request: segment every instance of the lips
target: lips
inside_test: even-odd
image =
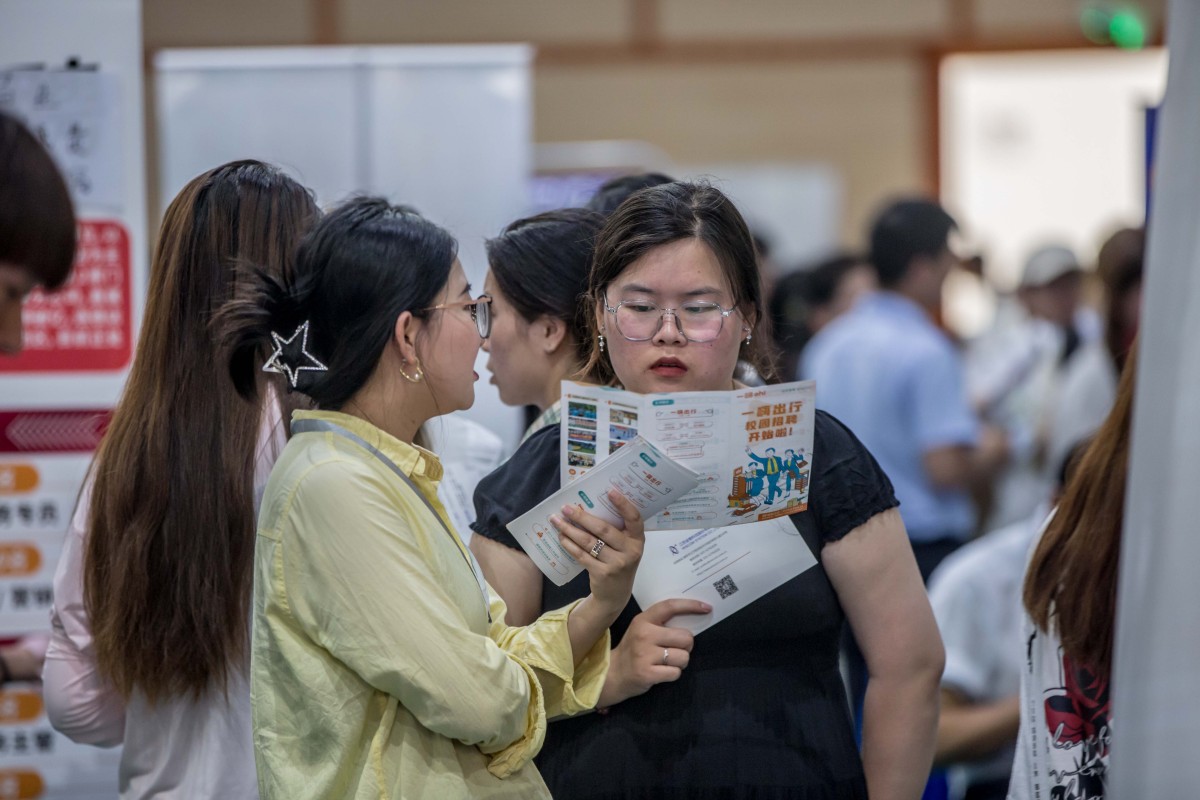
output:
[[[676,358],[668,357],[657,359],[650,367],[650,371],[659,376],[664,377],[678,377],[686,374],[688,370],[687,366],[683,362]]]

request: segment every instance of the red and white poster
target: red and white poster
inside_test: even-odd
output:
[[[53,579],[76,498],[121,392],[132,361],[144,299],[148,251],[143,131],[141,9],[139,0],[0,0],[0,106],[19,116],[51,152],[70,189],[78,220],[78,246],[73,273],[67,284],[54,293],[35,292],[24,305],[24,352],[15,358],[0,358],[0,641],[48,634],[53,595]],[[0,685],[0,799],[116,800],[120,749],[101,749],[72,742],[49,725],[38,681]],[[68,56],[86,67],[67,67]]]
[[[36,290],[26,302],[23,310],[24,350],[20,355],[0,362],[0,373],[37,372],[121,371],[129,364],[133,349],[132,293],[133,289],[130,235],[123,222],[113,219],[84,219],[78,223],[78,246],[73,273],[67,284],[54,294]]]

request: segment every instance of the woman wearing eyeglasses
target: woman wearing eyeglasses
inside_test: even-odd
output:
[[[932,760],[942,660],[941,643],[889,480],[851,432],[829,415],[817,412],[809,510],[790,518],[799,531],[795,546],[811,548],[818,564],[729,618],[697,635],[667,625],[675,614],[702,612],[692,601],[667,600],[643,611],[632,601],[612,628],[612,663],[599,704],[609,712],[554,723],[537,763],[555,796],[583,800],[602,798],[759,798],[904,798],[919,798]],[[721,192],[707,185],[674,183],[645,190],[628,199],[610,218],[598,239],[588,285],[594,343],[587,372],[595,379],[642,393],[732,390],[738,358],[762,365],[756,328],[764,313],[753,244],[741,215]],[[503,524],[559,488],[559,429],[550,427],[532,436],[508,463],[528,474],[520,493],[493,473],[476,490],[476,508],[504,509],[476,522],[478,531],[511,548],[518,547]],[[860,757],[838,668],[839,632],[848,620],[872,670]],[[506,602],[552,608],[587,592],[582,581],[558,587],[540,577],[533,581],[493,581]]]
[[[606,629],[628,601],[643,542],[641,522],[631,504],[618,503],[626,522],[622,531],[578,511],[556,519],[565,547],[583,562],[592,578],[591,592],[521,628],[506,625],[504,602],[492,594],[470,552],[452,529],[436,491],[442,468],[435,454],[412,444],[419,426],[435,416],[470,407],[474,397],[474,360],[491,327],[488,298],[473,300],[451,235],[413,212],[373,198],[358,198],[331,212],[301,243],[289,281],[262,279],[255,293],[228,306],[223,314],[232,374],[240,392],[254,396],[257,347],[272,348],[263,369],[281,373],[292,387],[312,398],[318,410],[293,414],[292,437],[275,465],[263,497],[255,553],[251,682],[254,738],[260,795],[264,798],[549,798],[549,793],[531,761],[543,743],[547,719],[594,708],[607,671],[609,644]]]

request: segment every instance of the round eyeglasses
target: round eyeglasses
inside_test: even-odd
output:
[[[469,312],[481,338],[486,339],[490,336],[491,327],[490,304],[493,300],[488,294],[483,294],[476,300],[442,304],[422,309],[422,311],[431,311],[464,308]]]
[[[604,302],[606,311],[613,315],[616,329],[628,341],[649,341],[659,332],[668,313],[673,317],[677,328],[687,341],[695,343],[705,343],[713,341],[719,337],[725,320],[737,309],[725,309],[717,303],[704,301],[691,301],[674,308],[662,308],[651,302],[643,300],[627,300],[619,302],[615,307],[609,305],[606,296]]]

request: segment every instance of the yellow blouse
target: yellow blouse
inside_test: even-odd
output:
[[[263,800],[300,800],[304,798],[549,798],[549,792],[531,761],[543,744],[547,716],[572,715],[595,707],[607,672],[609,645],[607,633],[575,667],[566,626],[573,605],[547,614],[525,628],[506,627],[504,602],[489,590],[488,610],[462,541],[446,531],[423,501],[372,452],[334,432],[303,432],[288,442],[272,473],[262,502],[255,557],[251,684],[256,765]],[[353,433],[384,454],[409,476],[444,521],[446,516],[435,491],[443,469],[434,454],[402,442],[357,418],[333,412],[297,412],[293,418],[327,420]]]

